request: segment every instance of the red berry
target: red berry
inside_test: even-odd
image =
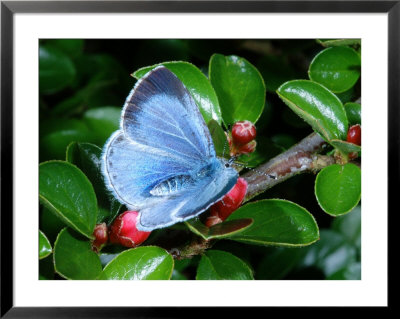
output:
[[[361,126],[358,124],[351,126],[348,131],[347,138],[347,142],[362,146],[361,145]]]
[[[245,120],[247,121],[240,121],[235,123],[232,128],[232,139],[234,144],[238,146],[247,144],[252,141],[256,138],[256,129],[253,123],[249,121]]]
[[[93,234],[95,238],[92,243],[92,250],[96,251],[94,252],[99,252],[103,246],[107,243],[108,239],[108,234],[107,225],[104,223],[100,224],[97,224],[94,230]]]
[[[139,231],[136,226],[137,220],[138,212],[134,211],[126,211],[117,217],[111,226],[110,233],[110,240],[112,243],[116,243],[126,247],[135,247],[139,245],[145,241],[149,236],[151,232]]]
[[[212,225],[223,221],[240,206],[244,198],[247,191],[247,187],[248,185],[245,179],[239,177],[238,180],[234,187],[223,197],[223,199],[211,206],[210,210],[210,214],[206,222],[206,226]],[[208,219],[211,219],[210,222]]]

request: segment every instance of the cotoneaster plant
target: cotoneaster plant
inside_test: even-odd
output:
[[[193,40],[156,41],[161,58],[148,63],[152,42],[133,42],[137,48],[134,69],[127,70],[119,61],[131,61],[122,51],[114,54],[94,54],[84,48],[86,44],[96,45],[89,40],[41,40],[39,65],[40,85],[40,155],[39,176],[40,221],[39,240],[39,278],[43,280],[62,279],[98,280],[181,279],[213,280],[290,279],[296,278],[309,279],[306,269],[318,269],[310,279],[360,279],[361,122],[360,85],[361,69],[360,40],[330,40],[304,41],[304,46],[290,48],[282,41],[267,41],[269,46],[259,46],[258,40],[242,41],[241,49],[227,41],[224,50],[232,50],[228,55],[216,53],[215,43]],[[138,212],[122,205],[107,188],[102,173],[102,149],[108,137],[119,128],[122,104],[135,82],[160,65],[172,72],[185,86],[198,108],[209,130],[217,156],[222,158],[238,172],[239,177],[234,187],[197,217],[149,232],[139,230],[137,226]],[[305,70],[303,61],[312,61]],[[131,80],[126,76],[134,70]]]

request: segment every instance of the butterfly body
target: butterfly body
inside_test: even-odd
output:
[[[226,160],[217,158],[209,131],[194,101],[180,80],[166,68],[161,66],[151,71],[140,80],[129,95],[122,112],[120,127],[109,139],[104,148],[102,167],[107,186],[117,199],[130,209],[139,211],[138,230],[148,231],[168,226],[198,215],[224,196],[236,183],[238,176],[237,172],[227,164]]]

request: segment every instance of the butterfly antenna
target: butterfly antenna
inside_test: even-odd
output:
[[[224,143],[223,152],[222,154],[222,158],[225,158],[225,153],[226,147],[228,143],[228,142],[227,138]]]
[[[225,139],[223,150],[222,157],[225,158],[225,153],[227,144],[229,144],[228,141],[228,139]],[[231,126],[229,123],[227,126],[227,130],[229,133]],[[225,133],[226,135],[226,132]]]
[[[241,163],[235,162],[235,161],[237,157],[232,157],[228,162],[229,164],[234,165],[235,165],[252,170],[258,173],[259,174],[263,175],[270,178],[275,179],[273,180],[277,179],[277,176],[269,174],[267,174],[264,172],[258,170],[254,168],[249,167]]]

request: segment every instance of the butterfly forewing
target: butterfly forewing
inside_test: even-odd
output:
[[[214,148],[211,137],[197,106],[187,90],[179,79],[170,71],[164,67],[157,67],[141,79],[127,99],[124,107],[122,119],[122,127],[127,137],[141,144],[156,147],[175,154],[178,154],[189,161],[204,161],[207,157],[215,156]]]

